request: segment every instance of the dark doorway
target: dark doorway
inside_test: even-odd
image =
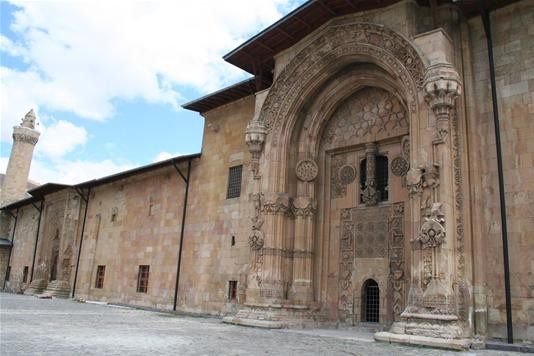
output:
[[[379,288],[377,282],[369,278],[364,284],[362,292],[362,321],[378,323],[379,321],[379,307],[380,301]]]

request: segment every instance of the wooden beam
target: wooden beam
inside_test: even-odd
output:
[[[337,16],[337,13],[333,10],[321,0],[317,0],[317,3],[320,5],[321,9],[322,9],[328,13],[333,16]]]

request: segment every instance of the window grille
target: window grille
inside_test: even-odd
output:
[[[379,201],[387,201],[388,199],[388,157],[386,156],[380,155],[376,157],[376,188],[379,194]]]
[[[95,284],[95,288],[99,288],[99,289],[103,288],[105,273],[105,266],[103,265],[99,265],[98,267],[97,265],[97,270]]]
[[[236,300],[237,298],[237,281],[229,281],[228,295],[228,300]]]
[[[23,283],[26,283],[27,281],[28,275],[28,271],[29,267],[28,266],[24,266],[23,271]]]
[[[228,181],[227,199],[239,197],[241,189],[242,171],[242,165],[231,167],[229,169]]]
[[[140,265],[139,268],[137,286],[137,292],[143,293],[147,293],[148,286],[149,272],[149,265]]]
[[[379,289],[378,284],[373,280],[371,279],[365,282],[363,293],[364,293],[362,300],[363,300],[363,320],[367,322],[372,322],[379,323],[379,306],[380,302],[379,293]]]

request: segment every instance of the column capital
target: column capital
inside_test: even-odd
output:
[[[455,100],[461,93],[461,84],[459,74],[451,63],[440,63],[428,67],[425,74],[424,86],[425,92],[425,99],[436,116],[437,124],[437,130],[435,142],[439,143],[443,142],[449,131],[450,112],[455,107]]]
[[[245,132],[245,140],[250,152],[251,152],[252,158],[251,166],[254,178],[255,179],[260,179],[259,168],[259,160],[267,134],[267,130],[264,124],[255,118],[247,125]]]

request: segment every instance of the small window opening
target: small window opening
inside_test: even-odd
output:
[[[118,212],[118,210],[115,206],[112,210],[111,217],[111,222],[115,222],[117,218]]]
[[[235,246],[236,242],[235,237],[233,234],[231,237],[231,246]]]
[[[242,171],[242,165],[231,167],[229,169],[228,182],[227,195],[227,199],[239,197],[241,189]]]
[[[149,270],[150,266],[148,265],[140,265],[139,268],[137,286],[137,292],[142,293],[147,293],[148,285],[149,274]]]
[[[228,284],[228,300],[232,301],[237,299],[237,281],[229,281]]]
[[[29,268],[28,266],[24,266],[23,271],[23,283],[26,283],[28,278],[28,272]]]
[[[369,278],[364,284],[362,293],[363,293],[362,299],[363,303],[362,306],[362,320],[366,322],[370,322],[379,323],[379,302],[380,304],[379,288],[377,282]]]
[[[105,273],[105,265],[99,265],[98,267],[97,265],[97,270],[95,284],[95,288],[101,289],[102,288],[103,288]]]

